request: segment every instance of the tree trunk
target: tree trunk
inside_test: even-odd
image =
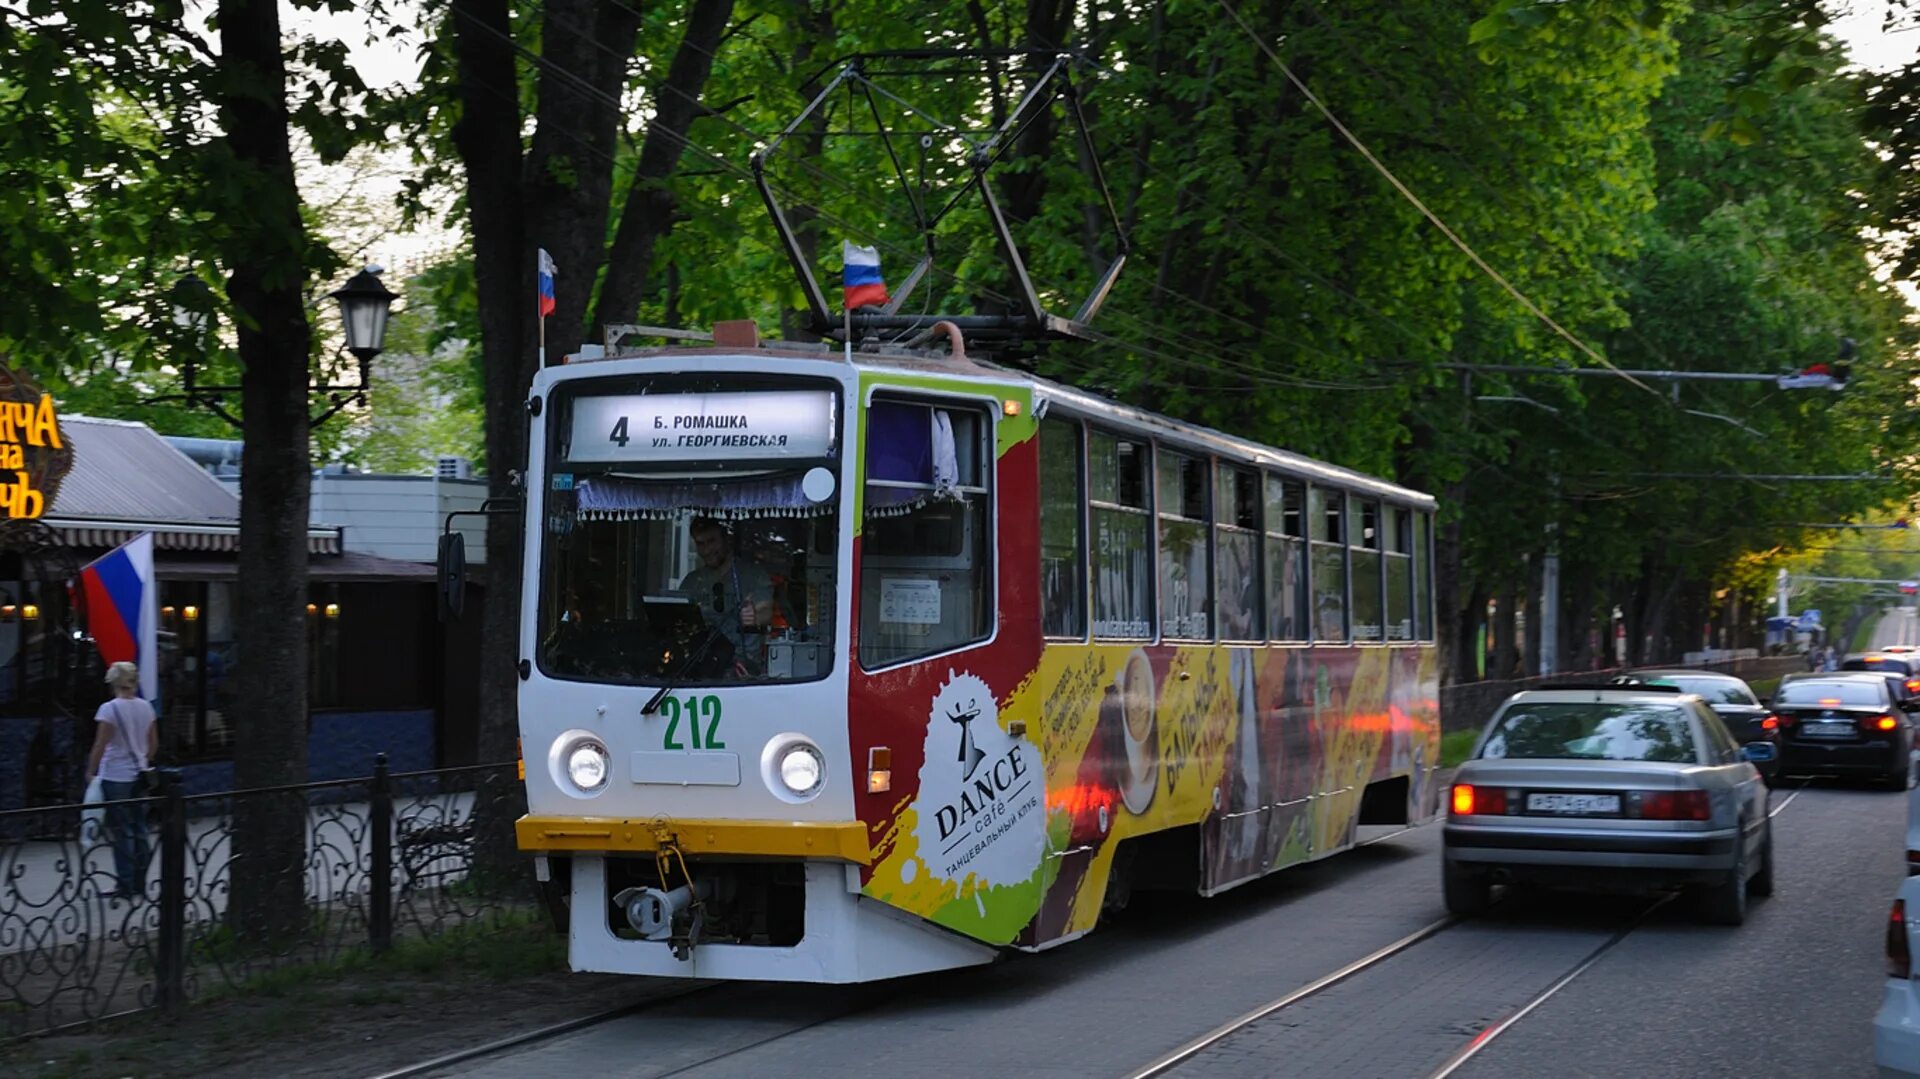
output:
[[[220,0],[217,9],[222,73],[220,119],[243,192],[227,246],[228,294],[238,315],[237,341],[242,371],[244,485],[241,512],[236,639],[243,644],[236,680],[235,786],[240,789],[301,783],[307,779],[308,673],[306,620],[308,511],[310,480],[308,397],[311,339],[305,301],[307,242],[290,151],[284,62],[275,0]],[[248,940],[273,940],[301,931],[306,923],[307,804],[299,794],[236,799],[229,916],[237,933]]]
[[[448,30],[452,32],[462,113],[452,136],[467,173],[467,207],[472,235],[486,400],[485,433],[490,497],[511,499],[522,494],[509,480],[523,460],[525,437],[525,370],[531,351],[535,280],[523,231],[520,122],[507,0],[453,0]],[[516,749],[521,550],[520,518],[496,514],[488,519],[480,666],[477,759],[484,762],[512,760]],[[484,800],[476,803],[476,866],[507,873],[516,860],[509,807]]]
[[[1493,627],[1493,643],[1487,673],[1490,679],[1504,679],[1513,677],[1518,673],[1517,614],[1517,592],[1509,589],[1499,594]]]
[[[651,280],[655,246],[673,228],[676,203],[669,182],[677,170],[692,122],[702,114],[700,101],[733,8],[733,0],[695,0],[689,9],[684,34],[663,82],[657,86],[651,100],[655,113],[647,132],[614,239],[596,312],[601,325],[633,321]],[[602,234],[579,238],[599,250]],[[547,118],[543,113],[541,131],[547,130]]]

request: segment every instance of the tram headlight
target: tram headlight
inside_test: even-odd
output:
[[[805,797],[817,793],[824,776],[824,762],[818,750],[810,745],[801,744],[790,747],[783,755],[780,762],[781,780],[793,794]]]
[[[811,800],[823,790],[826,782],[826,761],[823,752],[811,740],[800,734],[783,734],[769,740],[762,757],[763,779],[775,795],[788,802],[797,803]]]
[[[602,739],[590,731],[572,730],[562,734],[553,742],[549,752],[550,771],[557,785],[564,791],[577,797],[588,797],[596,795],[606,788],[611,772],[610,755]]]
[[[608,755],[601,746],[589,742],[575,746],[568,756],[567,765],[569,777],[583,790],[597,790],[607,782],[609,767]]]

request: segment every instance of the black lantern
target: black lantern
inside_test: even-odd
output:
[[[315,428],[354,403],[364,404],[370,383],[370,361],[382,352],[392,304],[397,297],[380,282],[378,266],[367,266],[329,295],[340,304],[345,339],[343,348],[357,360],[357,383],[335,383],[323,372],[322,379],[309,383],[309,394],[326,402],[326,407],[308,419]],[[146,398],[144,403],[179,401],[209,410],[237,428],[242,420],[225,406],[225,399],[242,391],[239,385],[203,385],[198,379],[211,345],[214,303],[211,292],[198,278],[187,278],[176,284],[167,295],[180,336],[193,339],[193,347],[184,349],[177,359],[182,392]]]
[[[377,267],[369,266],[357,273],[340,288],[330,294],[340,305],[347,350],[365,364],[382,351],[392,303],[397,297],[380,282]]]

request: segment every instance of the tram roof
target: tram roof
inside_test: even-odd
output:
[[[1413,507],[1431,509],[1438,504],[1433,496],[1377,477],[1109,399],[1093,393],[973,357],[911,349],[889,348],[876,352],[855,352],[852,363],[856,370],[893,371],[979,378],[1005,384],[1031,384],[1036,394],[1036,409],[1059,407],[1080,418],[1151,437],[1196,452],[1214,454],[1283,472],[1293,477],[1384,498]],[[753,349],[706,346],[646,348],[609,356],[605,360],[661,357],[710,358],[728,357],[797,359],[844,362],[839,348],[808,343],[768,341]]]

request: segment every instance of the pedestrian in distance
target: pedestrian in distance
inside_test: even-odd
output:
[[[95,712],[96,736],[87,761],[86,780],[90,785],[96,775],[100,778],[104,800],[109,803],[108,825],[112,840],[116,886],[110,897],[132,899],[144,894],[146,868],[150,852],[144,804],[130,804],[127,800],[141,797],[140,782],[157,750],[157,723],[151,704],[138,696],[139,674],[136,664],[122,661],[110,665],[105,678],[114,695]]]

